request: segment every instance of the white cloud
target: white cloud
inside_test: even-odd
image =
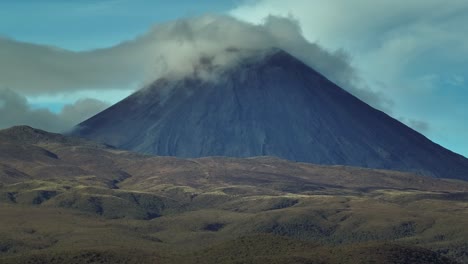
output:
[[[393,102],[392,116],[404,116],[410,125],[439,142],[444,142],[443,138],[451,138],[451,142],[460,142],[446,146],[468,154],[468,140],[455,132],[461,128],[468,130],[468,112],[466,105],[468,98],[468,86],[465,82],[468,70],[468,36],[463,28],[468,22],[468,1],[462,0],[445,1],[433,0],[384,0],[380,1],[366,0],[343,1],[339,0],[253,0],[246,1],[230,12],[235,17],[255,23],[260,23],[264,17],[269,15],[292,16],[300,23],[305,37],[310,41],[316,41],[326,48],[334,50],[342,48],[351,56],[354,68],[372,89],[382,92]],[[430,125],[421,125],[415,120],[426,120]]]
[[[230,53],[225,50],[233,47],[242,51],[273,48],[281,48],[297,57],[341,86],[370,104],[383,108],[388,107],[388,102],[380,93],[376,93],[369,89],[351,65],[348,56],[341,50],[330,52],[319,45],[306,40],[297,21],[287,18],[269,16],[260,24],[256,25],[225,16],[204,16],[199,18],[181,20],[157,25],[145,35],[110,48],[84,52],[73,52],[45,46],[23,43],[0,38],[0,87],[7,87],[23,94],[30,95],[53,94],[77,91],[90,87],[100,87],[97,89],[128,89],[128,87],[141,87],[144,83],[151,82],[160,77],[170,75],[182,76],[192,73],[202,57],[210,57],[212,65],[227,67],[234,64],[245,52]]]
[[[10,127],[16,125],[28,125],[37,128],[53,132],[63,132],[82,121],[90,117],[109,106],[107,104],[95,99],[82,99],[72,104],[68,104],[58,113],[54,113],[46,109],[32,109],[28,103],[26,98],[10,90],[5,89],[0,91],[0,129]]]
[[[468,2],[463,0],[455,0],[450,2],[435,0],[414,0],[410,1],[396,0],[384,0],[377,2],[370,0],[343,1],[339,0],[261,0],[257,1],[248,1],[231,11],[232,15],[247,21],[260,23],[264,17],[271,14],[286,16],[292,15],[298,20],[302,27],[305,37],[311,41],[317,41],[329,49],[338,49],[343,48],[352,55],[354,64],[366,79],[368,83],[384,82],[387,88],[392,87],[387,92],[396,97],[413,88],[421,89],[423,85],[415,85],[413,81],[414,77],[418,78],[447,71],[447,65],[451,66],[450,70],[455,71],[460,68],[468,69],[465,59],[468,55],[468,37],[463,30],[463,25],[468,24]]]

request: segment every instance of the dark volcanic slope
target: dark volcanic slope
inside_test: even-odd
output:
[[[181,157],[223,156],[244,157],[269,155],[299,161],[323,164],[337,164],[417,172],[430,176],[468,179],[468,160],[439,146],[413,130],[385,114],[372,108],[334,84],[318,73],[284,51],[277,50],[259,58],[242,62],[237,67],[224,71],[216,81],[205,81],[195,77],[187,78],[176,81],[160,80],[77,126],[73,134],[138,152]]]

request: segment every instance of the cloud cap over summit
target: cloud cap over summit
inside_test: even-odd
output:
[[[380,111],[374,109],[339,87],[316,71],[283,50],[277,49],[243,60],[235,66],[220,72],[215,82],[193,75],[180,79],[160,79],[99,114],[77,126],[73,134],[130,150],[158,155],[185,157],[224,156],[244,157],[257,156],[275,156],[291,160],[323,164],[334,164],[407,171],[433,176],[465,179],[468,171],[468,160],[435,144],[420,134]]]
[[[169,74],[181,76],[191,73],[195,64],[203,56],[213,58],[215,64],[228,67],[232,61],[229,57],[223,56],[225,49],[268,49],[274,47],[282,48],[300,59],[349,91],[369,103],[380,108],[388,107],[389,103],[383,96],[370,90],[362,81],[351,65],[347,56],[343,51],[330,52],[315,43],[311,43],[302,36],[300,25],[292,18],[268,16],[262,24],[252,24],[227,16],[207,15],[203,17],[183,19],[154,26],[149,32],[132,40],[123,42],[113,47],[81,52],[74,52],[53,47],[19,42],[0,37],[0,87],[7,88],[29,95],[63,93],[86,89],[110,89],[136,87],[151,82],[155,79]]]

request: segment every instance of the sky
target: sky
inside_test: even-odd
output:
[[[188,33],[193,34],[202,52],[214,52],[210,44],[200,42],[201,36],[224,44],[228,40],[240,45],[263,45],[267,40],[285,48],[361,99],[405,123],[439,144],[468,157],[468,76],[468,36],[462,28],[468,23],[468,2],[460,0],[447,1],[431,0],[383,0],[378,2],[367,0],[344,1],[336,0],[225,0],[211,1],[103,0],[99,1],[31,0],[2,0],[0,4],[0,128],[18,124],[26,124],[53,131],[64,130],[102,110],[127,96],[154,77],[156,58],[164,58],[167,65],[180,68],[182,56],[167,58],[163,51],[169,52],[177,39],[168,36],[173,33],[186,39]],[[204,15],[225,15],[233,17],[239,21],[221,18],[207,19]],[[207,20],[214,20],[221,30],[206,27]],[[194,49],[189,48],[180,53],[185,56]]]

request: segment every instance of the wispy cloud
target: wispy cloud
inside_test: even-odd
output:
[[[298,23],[294,19],[270,16],[261,23],[255,25],[225,16],[205,16],[197,18],[180,20],[155,26],[150,32],[131,41],[124,42],[111,48],[82,52],[73,52],[52,47],[18,42],[8,39],[0,39],[0,86],[12,89],[23,94],[62,93],[92,88],[101,89],[126,89],[130,86],[141,86],[162,76],[190,74],[202,56],[214,57],[213,63],[227,68],[235,59],[225,55],[225,49],[233,47],[243,50],[268,49],[274,47],[281,48],[291,53],[341,86],[370,104],[384,109],[389,103],[386,98],[370,89],[351,65],[348,55],[340,50],[331,52],[319,45],[306,40]]]

